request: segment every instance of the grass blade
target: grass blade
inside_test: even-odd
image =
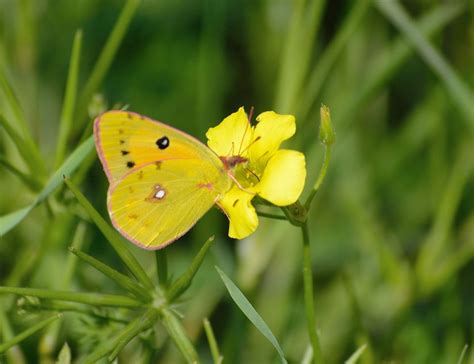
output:
[[[40,182],[31,176],[21,171],[4,158],[5,157],[0,156],[0,164],[2,164],[15,175],[29,188],[33,191],[40,191],[42,186]]]
[[[0,294],[4,293],[8,293],[25,296],[29,296],[47,299],[81,303],[99,306],[113,306],[135,308],[143,306],[143,303],[132,298],[125,296],[107,294],[91,293],[73,292],[31,288],[15,287],[10,287],[0,286]]]
[[[125,275],[119,272],[112,268],[89,255],[71,246],[70,251],[78,257],[111,279],[119,285],[134,295],[139,299],[145,302],[151,301],[152,297],[148,291]]]
[[[209,344],[209,345],[213,359],[214,364],[221,364],[223,360],[223,358],[221,354],[220,353],[216,339],[211,325],[209,320],[206,317],[203,321],[204,328]]]
[[[72,173],[93,149],[93,139],[91,136],[89,139],[82,143],[53,175],[49,180],[46,185],[34,201],[29,205],[16,211],[0,217],[0,236],[5,234],[23,220],[32,209],[47,198],[63,181],[63,176]]]
[[[299,0],[294,2],[294,9],[290,21],[289,27],[282,54],[282,59],[279,70],[277,92],[275,96],[275,108],[281,112],[289,112],[294,106],[296,98],[300,91],[307,73],[312,55],[313,45],[317,35],[321,18],[326,2],[326,0],[313,0],[308,3],[304,0]]]
[[[355,351],[347,361],[345,361],[345,364],[356,364],[358,360],[365,350],[367,346],[368,345],[364,344]]]
[[[63,105],[62,107],[56,153],[56,159],[55,166],[58,167],[63,160],[67,145],[68,138],[72,127],[73,115],[76,101],[77,87],[82,39],[82,31],[78,30],[75,35],[72,50],[68,74],[68,77]]]
[[[141,0],[128,0],[125,5],[103,49],[85,86],[78,105],[79,115],[77,121],[75,130],[76,132],[84,129],[84,124],[87,119],[86,116],[89,102],[94,94],[100,86],[108,71],[118,49],[128,28],[130,22]],[[87,129],[91,128],[90,124]]]
[[[3,67],[0,67],[0,89],[4,92],[6,103],[11,111],[16,123],[20,129],[22,138],[27,146],[27,148],[32,154],[39,164],[36,165],[32,165],[33,171],[42,176],[46,174],[46,169],[37,147],[30,132],[29,126],[24,115],[19,102],[4,72]]]
[[[474,128],[474,98],[472,93],[465,83],[463,83],[451,66],[446,60],[431,44],[425,37],[412,20],[398,1],[377,0],[376,4],[378,8],[402,33],[415,48],[423,59],[433,70],[444,84],[454,102],[465,117],[471,128]]]
[[[264,321],[248,300],[240,290],[226,274],[217,266],[215,267],[224,283],[230,295],[239,308],[252,323],[271,343],[277,351],[280,357],[282,363],[287,363],[282,349],[277,340],[266,323]]]
[[[194,347],[188,337],[187,337],[183,327],[180,322],[172,312],[167,309],[163,309],[161,312],[162,319],[162,323],[165,327],[168,333],[182,354],[186,359],[188,363],[200,363],[199,358],[197,353]]]
[[[214,236],[211,236],[204,244],[194,259],[191,265],[186,272],[181,275],[171,286],[168,292],[168,299],[171,303],[182,294],[190,285],[197,271],[201,265],[208,250],[212,244],[214,240]]]
[[[43,320],[37,323],[31,327],[22,332],[6,342],[0,345],[0,354],[4,353],[5,351],[31,336],[62,316],[58,314]]]
[[[328,47],[324,52],[309,76],[307,84],[300,96],[301,104],[298,109],[300,117],[305,120],[316,100],[325,81],[330,74],[332,67],[348,42],[354,33],[370,7],[372,0],[361,0],[354,3],[350,13],[344,21],[343,25],[335,36]]]
[[[364,82],[359,88],[357,93],[350,92],[348,100],[334,117],[334,124],[339,126],[342,131],[344,124],[352,120],[351,115],[355,112],[378,90],[389,82],[396,72],[410,56],[413,52],[413,48],[402,38],[396,40],[381,53],[371,70],[364,78]],[[428,37],[439,31],[451,21],[462,13],[464,7],[458,3],[447,3],[430,10],[416,22],[417,26],[424,35]]]
[[[121,235],[110,226],[91,204],[87,199],[72,182],[67,177],[64,181],[70,190],[72,191],[76,198],[83,207],[99,229],[114,249],[131,272],[143,286],[151,290],[155,289],[153,283],[135,257],[126,246],[124,239]]]
[[[33,175],[37,175],[44,176],[44,170],[45,169],[41,168],[41,172],[39,167],[43,165],[43,162],[35,144],[28,143],[12,126],[4,116],[0,114],[0,124],[5,130],[15,145],[22,158],[27,165],[30,171]]]

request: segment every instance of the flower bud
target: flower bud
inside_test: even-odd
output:
[[[332,127],[330,112],[329,108],[323,104],[320,109],[321,125],[320,123],[319,137],[321,142],[327,146],[331,146],[335,141],[335,133]]]

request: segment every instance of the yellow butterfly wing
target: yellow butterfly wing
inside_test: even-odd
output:
[[[129,111],[108,111],[95,120],[94,133],[97,150],[110,184],[108,194],[108,210],[113,224],[127,239],[146,249],[160,249],[178,238],[188,231],[205,212],[209,210],[221,194],[229,190],[232,183],[226,172],[222,161],[202,143],[190,136],[167,125]]]
[[[127,174],[110,189],[108,195],[108,209],[114,226],[129,240],[146,249],[159,249],[174,241],[188,231],[212,206],[222,193],[229,188],[230,180],[225,176],[208,161],[196,159],[175,160],[171,159],[148,164]]]
[[[94,122],[94,135],[98,153],[110,183],[112,184],[132,170],[145,164],[160,160],[175,159],[204,159],[211,160],[219,169],[223,164],[209,148],[193,137],[177,129],[133,112],[116,110],[103,113]]]

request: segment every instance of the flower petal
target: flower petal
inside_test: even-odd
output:
[[[299,197],[304,187],[306,175],[305,160],[304,154],[296,151],[283,149],[276,152],[268,162],[259,185],[259,195],[268,201],[278,206],[285,206],[294,203]]]
[[[294,115],[284,115],[278,114],[272,111],[268,111],[260,114],[257,118],[258,123],[255,127],[253,135],[253,142],[249,148],[250,152],[251,160],[257,161],[260,166],[264,166],[270,157],[276,152],[283,141],[294,135],[296,128]]]
[[[246,237],[255,231],[258,225],[258,217],[256,213],[255,208],[251,205],[251,201],[254,196],[253,194],[243,191],[234,185],[217,203],[225,213],[229,219],[230,223],[228,235],[232,238],[241,239]]]
[[[206,136],[208,139],[208,146],[219,156],[228,156],[239,155],[244,149],[245,151],[252,137],[252,129],[243,107],[240,107],[238,111],[228,116],[217,126],[208,130]]]

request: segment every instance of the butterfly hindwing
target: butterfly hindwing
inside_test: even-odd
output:
[[[94,127],[95,140],[99,156],[101,160],[110,183],[112,184],[132,170],[149,163],[161,160],[174,159],[205,159],[213,162],[218,169],[222,163],[217,156],[198,140],[183,132],[167,125],[133,112],[116,110],[104,113],[96,119]]]
[[[190,229],[212,206],[221,193],[225,192],[230,187],[230,181],[225,173],[215,168],[211,162],[205,159],[188,159],[182,160],[170,159],[150,163],[127,174],[109,189],[108,202],[109,213],[115,227],[128,239],[138,245],[147,249],[159,249],[174,241]]]

